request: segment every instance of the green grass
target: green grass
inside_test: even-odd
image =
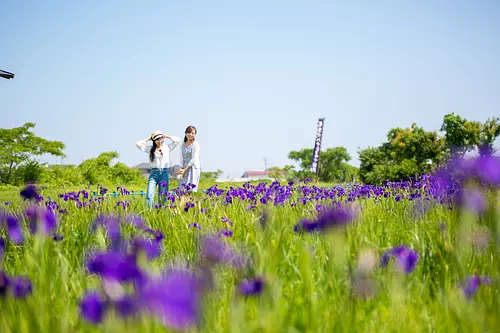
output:
[[[216,289],[208,295],[203,304],[203,324],[192,332],[483,332],[498,332],[500,325],[498,281],[491,286],[482,286],[472,300],[468,301],[462,295],[458,284],[464,276],[476,273],[498,278],[500,270],[499,249],[492,245],[482,250],[473,249],[467,236],[484,225],[477,217],[438,205],[421,218],[413,218],[411,201],[397,202],[393,199],[361,199],[356,202],[363,208],[360,217],[343,232],[323,234],[295,234],[292,229],[300,218],[312,215],[316,202],[304,205],[277,207],[268,202],[270,220],[266,229],[259,226],[260,202],[256,211],[246,211],[248,203],[233,199],[233,205],[223,205],[221,200],[214,200],[201,193],[195,193],[196,208],[185,213],[177,201],[173,209],[147,211],[142,197],[107,198],[101,210],[123,215],[123,209],[116,207],[116,200],[125,199],[131,202],[130,212],[140,212],[151,228],[162,230],[165,235],[163,255],[151,263],[152,269],[159,269],[175,259],[193,263],[196,259],[195,243],[200,234],[218,231],[224,227],[220,217],[229,217],[233,223],[234,236],[228,241],[242,247],[252,257],[252,269],[243,274],[227,267],[216,269]],[[120,320],[111,311],[103,324],[93,326],[79,317],[78,303],[85,291],[99,286],[99,278],[85,274],[84,257],[90,249],[103,246],[106,241],[102,232],[90,233],[89,227],[98,212],[76,208],[75,204],[57,199],[61,207],[67,209],[70,214],[61,216],[59,231],[65,236],[62,242],[29,236],[23,246],[17,247],[8,242],[2,267],[10,275],[27,275],[33,282],[33,294],[22,300],[6,297],[0,300],[0,332],[163,332],[168,330],[156,318],[144,316],[138,319]],[[420,258],[415,271],[407,275],[402,274],[391,264],[388,269],[377,268],[370,274],[377,286],[375,294],[366,300],[352,293],[348,267],[355,268],[360,251],[370,249],[381,255],[387,248],[406,243],[419,253]],[[244,298],[237,293],[238,283],[244,278],[252,275],[265,277],[266,285],[264,293],[258,297]],[[0,200],[15,202],[6,209],[18,211],[27,205],[20,200],[17,189],[1,193]],[[48,189],[41,194],[56,198],[60,190]],[[187,224],[198,221],[203,230],[188,229]],[[201,207],[208,208],[208,214],[197,213]],[[444,222],[448,228],[444,233],[438,226]],[[500,210],[496,207],[496,222]]]

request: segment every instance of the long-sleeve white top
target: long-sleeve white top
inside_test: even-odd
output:
[[[192,166],[193,166],[198,169],[200,169],[201,165],[200,160],[200,144],[198,141],[194,141],[192,144],[192,154],[191,158],[188,163],[187,166],[191,167]]]
[[[167,139],[164,140],[162,146],[162,154],[156,150],[154,154],[155,155],[153,161],[149,161],[151,168],[168,168],[170,161],[170,152],[180,143],[180,137],[170,136],[172,142],[167,144]],[[136,144],[137,148],[144,152],[148,154],[148,158],[152,147],[152,142],[145,140],[139,140]]]

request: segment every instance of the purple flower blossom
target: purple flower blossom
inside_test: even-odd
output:
[[[353,210],[336,206],[332,207],[334,208],[323,209],[316,220],[302,219],[298,224],[294,226],[294,232],[305,232],[324,231],[328,229],[342,227],[353,220],[355,215]]]
[[[146,229],[146,226],[144,221],[140,216],[136,215],[128,215],[124,220],[125,223],[129,223],[130,224],[136,228],[141,229]]]
[[[493,282],[491,278],[487,276],[482,276],[474,275],[466,278],[462,286],[462,291],[465,297],[469,299],[473,297],[477,292],[479,286],[484,285],[489,285]]]
[[[25,199],[23,200],[30,200],[37,199],[39,196],[38,188],[34,185],[32,184],[28,184],[24,189],[20,191],[20,195]]]
[[[62,241],[64,238],[61,234],[56,232],[56,233],[53,234],[52,239],[57,242]]]
[[[483,183],[496,186],[500,186],[500,158],[491,155],[489,156],[485,156],[478,159],[476,163],[476,168],[480,178]]]
[[[164,239],[164,235],[161,231],[157,230],[153,230],[153,229],[148,228],[144,231],[146,232],[153,235],[153,236],[156,241],[160,241]]]
[[[7,215],[6,219],[7,229],[8,239],[9,237],[10,241],[17,245],[21,245],[24,241],[24,237],[20,226],[18,220],[14,216],[8,215]]]
[[[27,278],[23,276],[18,276],[10,279],[9,283],[10,285],[10,289],[12,293],[15,298],[24,298],[31,294],[32,292],[32,286],[31,281]]]
[[[192,208],[196,206],[192,203],[188,202],[186,202],[184,210],[186,212],[188,212],[190,208]]]
[[[477,188],[468,188],[461,193],[460,203],[467,209],[474,212],[479,213],[486,211],[488,205],[487,200],[485,196],[481,190]]]
[[[0,297],[4,297],[7,292],[9,285],[9,279],[5,273],[1,269],[0,271]]]
[[[80,303],[80,311],[83,318],[88,321],[94,324],[98,324],[98,323],[102,322],[107,306],[106,300],[96,292],[92,291],[93,292],[89,292],[85,295]]]
[[[381,267],[387,267],[390,257],[395,257],[396,260],[400,268],[407,274],[411,273],[415,268],[418,262],[419,258],[418,254],[413,250],[404,245],[403,246],[395,247],[390,249],[385,252],[381,258]]]
[[[130,282],[135,281],[142,282],[145,277],[143,272],[139,268],[133,257],[124,254],[120,252],[101,252],[92,256],[88,262],[87,267],[90,273],[96,274],[105,279],[121,282]]]
[[[92,225],[91,229],[94,231],[100,226],[103,226],[107,233],[107,235],[112,244],[112,248],[116,248],[120,244],[121,240],[121,227],[118,218],[114,216],[99,215],[95,220]]]
[[[161,319],[165,325],[175,330],[185,330],[197,324],[200,318],[201,282],[195,275],[188,271],[179,269],[173,270],[173,268],[158,278],[151,279],[148,283],[139,290],[139,302],[143,308]]]
[[[201,241],[201,249],[200,253],[203,260],[213,265],[218,264],[229,264],[237,268],[242,268],[246,264],[246,260],[243,256],[239,255],[224,241],[218,237],[208,236],[210,237],[204,237]]]
[[[133,252],[136,253],[140,251],[144,252],[149,260],[155,259],[161,255],[161,239],[159,242],[155,239],[152,240],[148,238],[142,237],[137,237],[133,239],[132,244],[133,248]]]
[[[222,217],[221,220],[223,223],[227,223],[229,226],[233,226],[233,222],[229,219],[226,217]]]
[[[222,229],[219,233],[219,235],[227,237],[232,237],[233,235],[233,231],[228,229]]]
[[[1,236],[0,239],[0,262],[2,261],[4,253],[5,247],[5,241]]]
[[[193,227],[199,229],[201,229],[201,225],[199,223],[193,222],[194,223],[190,223],[188,226],[188,229]]]
[[[125,318],[135,315],[138,311],[138,305],[136,301],[136,300],[129,296],[125,296],[113,302],[114,308],[115,306],[116,311],[120,317]]]
[[[239,285],[239,292],[244,295],[248,296],[261,294],[264,288],[264,282],[262,278],[259,277],[253,280],[247,280],[243,282]]]

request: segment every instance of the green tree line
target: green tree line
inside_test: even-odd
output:
[[[270,168],[270,175],[277,179],[317,179],[322,182],[334,183],[356,181],[369,184],[381,184],[387,180],[394,181],[418,176],[430,172],[444,163],[454,155],[463,156],[474,151],[485,154],[494,152],[494,142],[500,134],[500,118],[489,118],[484,122],[470,121],[454,113],[444,115],[440,130],[445,135],[440,135],[435,131],[427,131],[415,123],[407,128],[393,128],[388,131],[386,141],[377,146],[373,146],[358,150],[360,164],[359,168],[348,163],[352,158],[344,147],[329,147],[321,151],[317,176],[310,171],[313,152],[312,148],[290,151],[287,157],[296,164]],[[84,161],[79,165],[49,165],[38,162],[36,158],[43,155],[65,157],[64,151],[65,147],[64,142],[52,141],[36,136],[33,130],[35,123],[27,123],[20,127],[7,129],[0,128],[0,184],[21,185],[31,181],[58,186],[109,184],[144,184],[144,177],[139,170],[131,168],[120,162],[113,163],[119,156],[117,152],[103,152],[99,156]],[[202,173],[202,181],[214,181],[223,171]]]
[[[318,175],[313,174],[309,169],[312,161],[312,149],[308,148],[290,152],[287,157],[297,165],[288,165],[283,168],[270,168],[277,179],[281,177],[303,179],[308,178],[315,179],[316,175],[321,182],[330,182],[356,181],[368,184],[381,184],[388,180],[395,181],[419,176],[431,172],[444,163],[453,156],[464,157],[467,153],[475,151],[484,154],[494,153],[494,142],[500,134],[500,118],[489,118],[483,123],[476,121],[470,121],[454,113],[444,115],[440,130],[445,135],[440,135],[435,131],[428,131],[414,123],[408,128],[393,128],[388,131],[386,141],[377,146],[373,146],[358,150],[360,164],[359,169],[347,163],[352,159],[344,147],[327,148],[321,152],[319,162]]]

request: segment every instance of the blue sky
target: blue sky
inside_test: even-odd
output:
[[[272,1],[187,1],[0,1],[0,68],[17,74],[14,80],[0,80],[1,128],[19,127],[26,122],[35,122],[35,133],[48,139],[62,141],[67,145],[65,163],[79,163],[104,151],[119,151],[121,161],[131,166],[148,160],[134,145],[157,129],[181,137],[187,125],[198,127],[203,169],[240,175],[246,170],[263,170],[265,156],[269,166],[283,166],[292,162],[286,158],[289,151],[313,147],[317,118],[326,117],[322,148],[345,146],[358,166],[357,149],[380,145],[391,127],[408,127],[414,122],[428,130],[438,130],[446,113],[455,112],[468,119],[484,121],[489,117],[500,115],[500,1],[336,1],[330,0]]]

